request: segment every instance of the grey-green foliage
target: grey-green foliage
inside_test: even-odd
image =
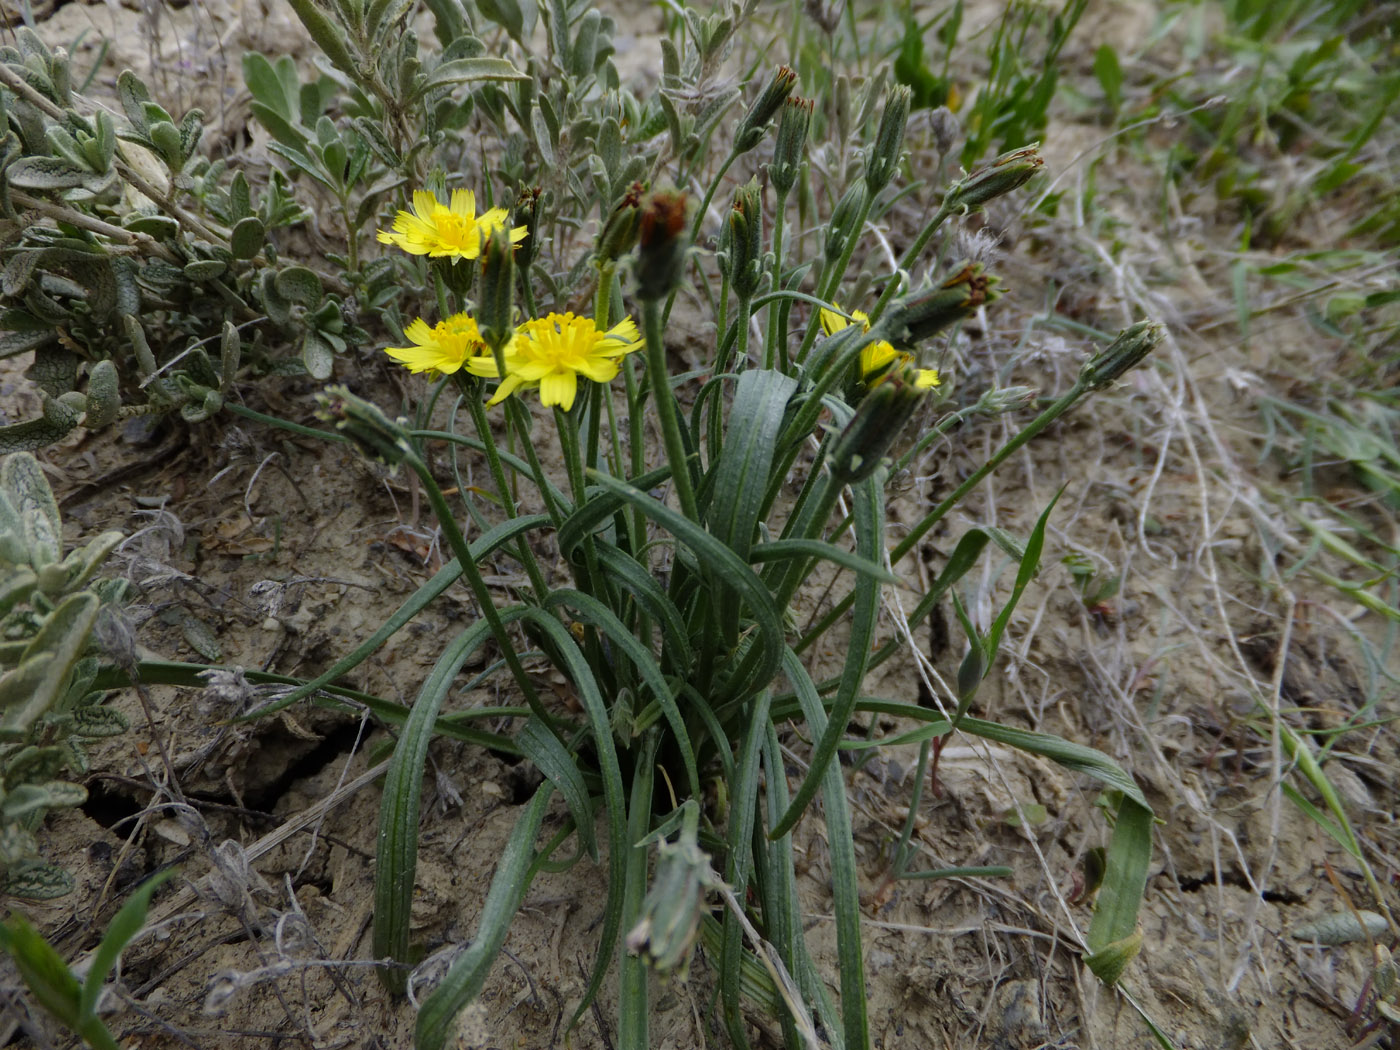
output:
[[[98,667],[91,640],[103,606],[121,601],[125,581],[94,581],[95,573],[123,535],[106,531],[63,557],[59,509],[41,467],[29,453],[15,453],[0,460],[0,889],[14,895],[40,899],[64,894],[73,887],[67,872],[40,859],[33,831],[50,809],[80,805],[86,800],[85,788],[62,778],[65,773],[85,774],[89,766],[84,741],[123,733],[127,721],[118,711],[102,706],[103,693],[91,689]]]
[[[0,452],[36,449],[52,443],[76,426],[102,427],[131,414],[179,412],[192,423],[216,411],[240,367],[286,370],[276,353],[289,346],[299,350],[304,369],[321,379],[330,376],[334,356],[363,335],[343,318],[343,288],[329,291],[280,262],[270,233],[307,216],[279,175],[256,196],[244,176],[208,159],[199,149],[205,126],[202,112],[194,108],[178,119],[153,99],[147,87],[129,70],[118,77],[116,98],[95,103],[73,93],[70,59],[21,27],[12,46],[0,46],[0,244],[0,357],[34,354],[30,376],[43,391],[42,415],[0,429]],[[246,352],[236,328],[265,317]],[[209,344],[218,344],[220,361],[211,361]]]
[[[349,234],[346,261],[352,271],[388,196],[426,187],[442,192],[442,171],[485,172],[451,184],[475,190],[479,206],[509,205],[500,193],[520,187],[544,194],[534,280],[557,302],[564,301],[588,278],[588,253],[551,257],[545,253],[571,241],[554,235],[591,215],[607,216],[635,183],[646,180],[666,153],[694,163],[703,157],[711,135],[740,93],[716,73],[737,29],[755,8],[755,0],[729,3],[709,18],[686,11],[676,21],[677,42],[666,41],[667,71],[660,91],[641,98],[624,86],[613,62],[615,23],[588,0],[428,0],[437,47],[420,38],[408,20],[414,5],[397,0],[368,4],[355,0],[293,0],[293,7],[329,61],[312,80],[302,80],[290,60],[245,55],[243,75],[253,97],[252,113],[274,138],[269,148],[292,174],[315,182],[338,203]],[[394,312],[404,307],[403,291],[378,279],[385,269],[416,264],[392,256],[359,266],[373,288],[367,303]]]

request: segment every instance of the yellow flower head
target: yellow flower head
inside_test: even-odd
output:
[[[504,208],[491,208],[478,217],[475,212],[475,199],[472,191],[459,189],[452,192],[450,206],[439,202],[432,192],[421,190],[414,191],[412,212],[399,211],[393,222],[393,233],[377,231],[379,243],[394,244],[413,255],[429,255],[433,258],[474,259],[479,257],[482,243],[496,227],[505,227],[510,217]],[[519,243],[527,234],[526,227],[520,226],[509,230],[511,243]]]
[[[414,320],[405,330],[406,337],[415,345],[401,348],[386,347],[385,353],[415,373],[426,372],[449,374],[458,371],[473,355],[486,351],[474,318],[465,313],[459,313],[431,327],[421,318]]]
[[[635,323],[629,317],[606,332],[600,332],[592,319],[576,317],[571,313],[552,313],[546,317],[526,322],[517,329],[515,338],[504,350],[505,376],[489,404],[494,405],[516,391],[538,387],[543,406],[558,405],[568,412],[575,400],[579,375],[602,384],[611,381],[620,369],[619,358],[642,347],[643,343]],[[498,378],[497,363],[491,354],[470,358],[466,366],[472,374],[489,378]]]
[[[859,370],[862,382],[872,386],[877,383],[897,365],[912,363],[914,359],[911,354],[898,351],[888,342],[881,340],[872,343],[863,348],[859,356]],[[851,323],[841,313],[823,308],[819,311],[824,334],[832,335],[848,327]],[[919,368],[917,372],[914,386],[919,389],[926,389],[938,386],[941,382],[937,370]],[[870,328],[868,314],[858,310],[852,310],[850,314],[867,332]]]

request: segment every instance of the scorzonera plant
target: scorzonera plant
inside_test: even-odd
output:
[[[387,50],[380,41],[408,6],[293,0],[357,113],[347,127],[317,121],[317,150],[288,126],[279,156],[312,176],[349,140],[358,178],[384,165],[372,192],[328,179],[347,220],[388,185],[404,187],[406,206],[377,232],[383,258],[347,253],[348,276],[403,334],[386,340],[386,357],[429,381],[404,419],[339,386],[324,392],[321,412],[340,438],[416,476],[454,558],[384,623],[326,672],[258,710],[261,715],[311,695],[348,694],[399,730],[381,801],[373,946],[385,986],[401,993],[416,957],[410,930],[425,759],[437,733],[522,755],[544,775],[499,860],[472,941],[418,1011],[417,1046],[443,1047],[459,1012],[477,996],[537,873],[583,863],[605,866],[608,885],[590,977],[570,1023],[589,1010],[616,966],[619,1047],[647,1048],[652,973],[684,975],[697,942],[705,946],[731,1042],[746,1046],[745,1009],[775,1011],[789,1046],[869,1046],[856,845],[839,754],[881,745],[848,727],[876,716],[902,725],[897,741],[921,746],[910,810],[890,877],[929,877],[910,868],[919,785],[951,732],[971,733],[1046,757],[1101,782],[1114,824],[1094,921],[1078,948],[1110,984],[1139,947],[1135,921],[1150,853],[1151,811],[1135,781],[1099,751],[971,716],[970,706],[1039,561],[1050,506],[1025,538],[987,526],[967,529],[914,607],[911,623],[951,600],[967,640],[955,690],[935,707],[865,693],[866,676],[905,644],[881,625],[882,598],[902,558],[1003,461],[1091,391],[1120,377],[1156,344],[1156,325],[1133,325],[1087,363],[1077,380],[893,543],[885,525],[888,480],[962,422],[1024,405],[1020,390],[953,400],[956,377],[937,367],[938,337],[1001,298],[1000,281],[974,261],[944,265],[945,222],[1020,188],[1042,168],[1034,146],[1012,151],[950,184],[896,266],[850,280],[871,249],[866,227],[901,191],[909,88],[806,99],[786,66],[763,78],[730,135],[716,131],[738,92],[713,79],[730,39],[754,5],[732,4],[709,19],[685,11],[684,50],[665,40],[661,91],[644,100],[623,87],[611,63],[610,22],[581,5],[479,5],[529,59],[529,73],[492,56],[455,4],[429,3],[443,50],[427,57],[410,31]],[[336,685],[337,680],[459,582],[471,591],[481,617],[447,640],[411,708]],[[793,833],[812,819],[826,824],[838,953],[834,1000],[804,937]],[[958,585],[992,544],[1017,564],[1012,593],[984,630],[963,611]],[[462,667],[487,647],[512,702],[442,715]],[[706,340],[698,373],[676,374],[667,351],[667,325],[681,296],[700,304]],[[866,142],[837,172],[815,176],[807,141],[829,110]],[[444,487],[431,458],[444,448],[485,465],[485,482]],[[793,608],[818,575],[834,582],[825,614],[800,627]],[[488,558],[517,561],[523,582],[493,590],[480,568]],[[845,657],[836,673],[815,676],[807,656],[826,640]],[[535,684],[546,668],[566,678],[578,703],[568,708]],[[445,175],[446,143],[472,143],[470,175]],[[146,681],[188,681],[191,668],[144,664]],[[297,74],[288,68],[258,96],[287,102]],[[727,177],[759,158],[767,181]],[[808,766],[792,778],[784,754],[795,746]],[[544,53],[532,54],[535,18],[544,20]],[[277,125],[278,107],[263,101],[260,118]],[[551,811],[558,831],[539,841]]]
[[[418,1045],[443,1046],[456,1015],[478,992],[531,881],[567,838],[578,839],[573,861],[606,864],[609,886],[591,978],[574,1020],[594,1001],[611,966],[619,966],[619,1045],[648,1047],[649,970],[683,973],[701,937],[717,970],[724,1020],[735,1045],[745,1045],[743,1002],[765,984],[794,1046],[824,1030],[850,1048],[868,1045],[856,854],[838,751],[871,745],[846,729],[862,711],[908,719],[904,740],[922,743],[919,780],[936,744],[954,730],[979,734],[1053,759],[1102,781],[1118,815],[1103,914],[1084,946],[1087,959],[1111,982],[1132,955],[1152,814],[1135,783],[1104,755],[1064,740],[975,719],[967,713],[1019,598],[1037,568],[1049,507],[1028,538],[970,529],[914,612],[918,619],[951,594],[969,642],[956,690],[940,712],[862,693],[867,673],[901,646],[880,632],[881,589],[897,581],[890,568],[999,463],[1090,391],[1116,379],[1155,345],[1156,326],[1134,325],[1089,363],[1076,383],[892,547],[885,536],[885,489],[892,471],[962,420],[1008,407],[995,395],[937,415],[952,381],[928,361],[933,337],[999,299],[998,280],[974,263],[957,264],[909,289],[907,272],[928,269],[920,253],[947,218],[1018,188],[1041,167],[1035,149],[1021,149],[956,182],[868,314],[839,296],[873,204],[897,176],[909,94],[890,90],[862,171],[832,208],[817,260],[784,257],[782,210],[770,222],[759,183],[739,185],[722,221],[714,260],[689,235],[706,224],[681,191],[630,185],[607,215],[594,246],[592,313],[538,309],[529,261],[540,249],[539,196],[477,214],[472,190],[419,189],[380,240],[427,259],[437,315],[414,318],[388,356],[435,381],[425,405],[452,391],[467,429],[423,430],[338,387],[323,396],[323,416],[370,454],[416,473],[456,559],[428,587],[464,580],[483,617],[449,642],[404,723],[384,792],[378,854],[375,946],[389,987],[404,988],[424,760],[452,682],[476,649],[493,644],[520,697],[511,744],[546,776],[498,865],[476,937],[419,1012]],[[831,1001],[803,938],[791,835],[819,795],[830,850],[840,963],[840,1003]],[[671,374],[664,319],[679,290],[714,267],[720,276],[708,370],[698,377]],[[791,96],[796,78],[785,69],[770,79],[744,117],[734,150],[753,150],[776,115],[782,125],[772,171],[798,169],[811,103]],[[992,540],[1018,561],[1017,584],[989,630],[979,633],[957,601],[956,585]],[[453,505],[430,466],[428,448],[442,441],[484,456],[493,489],[484,500],[460,490]],[[803,633],[788,610],[824,562],[850,581],[831,613]],[[573,715],[541,696],[526,649],[540,654],[571,683],[583,714]],[[518,559],[529,583],[508,596],[491,592],[477,564],[496,553]],[[840,674],[816,681],[801,655],[829,633],[842,639]],[[791,726],[812,743],[807,774],[791,783],[780,753]],[[572,824],[541,847],[536,841],[553,792],[568,810]],[[537,555],[542,540],[558,545],[568,572],[560,579]],[[913,815],[900,844],[896,875],[928,875],[906,871]],[[917,441],[904,433],[914,417],[938,419]],[[726,806],[707,805],[706,783],[718,777]],[[558,477],[544,467],[555,442],[565,467]],[[346,670],[345,661],[296,696]]]

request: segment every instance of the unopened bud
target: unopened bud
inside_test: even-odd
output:
[[[834,444],[828,458],[829,467],[836,482],[845,485],[863,481],[875,472],[929,391],[928,386],[918,386],[917,369],[907,364],[900,364],[871,388]]]
[[[525,238],[516,245],[516,262],[522,272],[528,275],[529,269],[538,251],[538,243],[539,209],[543,190],[539,186],[529,187],[522,184],[511,212],[511,220],[509,225],[513,228],[523,226],[528,230]]]
[[[757,290],[763,273],[762,232],[762,205],[760,189],[756,177],[736,191],[733,206],[728,217],[729,278],[736,294],[745,300],[751,298]]]
[[[1017,189],[1042,169],[1044,165],[1037,143],[1001,155],[988,165],[973,172],[956,183],[950,191],[950,201],[954,208],[970,210],[976,209],[988,201]]]
[[[1016,411],[1029,406],[1038,394],[1034,388],[1019,385],[994,389],[990,389],[983,393],[973,407],[973,411],[981,415],[993,416]]]
[[[679,285],[685,264],[687,213],[687,197],[682,191],[652,191],[642,202],[639,235],[639,250],[636,270],[638,281],[638,295],[643,299],[655,300],[666,296]]]
[[[811,118],[814,110],[814,100],[794,96],[786,99],[779,121],[774,152],[774,158],[769,168],[769,177],[776,189],[785,194],[791,190],[797,179],[804,156]]]
[[[699,848],[696,823],[687,810],[676,843],[661,841],[652,885],[641,905],[639,922],[626,934],[625,943],[629,954],[643,957],[648,964],[663,974],[686,972],[705,908],[704,897],[712,877],[709,856]]]
[[[965,262],[953,276],[937,286],[923,289],[898,300],[879,322],[880,333],[896,346],[912,347],[971,314],[980,306],[993,302],[1000,297],[997,278],[986,274],[981,264]]]
[[[604,225],[598,239],[597,256],[600,264],[614,261],[631,249],[636,242],[641,224],[641,207],[646,188],[644,183],[637,181],[630,185],[621,200],[612,211]]]
[[[496,226],[482,246],[483,273],[476,318],[478,329],[483,341],[493,352],[509,343],[513,333],[513,303],[515,272],[514,250],[506,227]]]
[[[828,225],[825,242],[825,254],[828,262],[833,263],[840,259],[848,240],[859,236],[860,230],[855,227],[865,212],[869,191],[864,178],[854,181],[837,204]]]
[[[796,86],[797,74],[787,66],[780,66],[773,74],[742,119],[736,132],[733,149],[736,154],[752,150],[761,140],[767,126]]]
[[[906,85],[898,84],[889,89],[874,145],[867,154],[865,175],[871,194],[877,194],[889,183],[898,167],[912,98],[911,89]]]
[[[351,393],[348,388],[334,385],[315,397],[319,405],[316,415],[324,421],[332,423],[354,443],[365,455],[393,466],[401,462],[410,447],[403,427],[383,413],[377,406]]]
[[[1081,372],[1081,380],[1090,389],[1098,389],[1111,384],[1144,359],[1163,339],[1165,331],[1162,325],[1154,321],[1142,321],[1122,330],[1111,344],[1085,364]]]

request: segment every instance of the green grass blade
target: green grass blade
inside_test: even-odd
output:
[[[106,980],[114,968],[123,949],[139,932],[145,922],[151,898],[157,889],[175,874],[174,869],[167,869],[149,878],[133,893],[109,924],[91,962],[81,990],[79,1012],[84,1020],[95,1019],[99,999]]]
[[[559,739],[538,719],[531,717],[515,738],[522,752],[559,790],[564,799],[576,826],[582,848],[595,863],[598,859],[597,843],[593,828],[593,808],[585,779],[577,764]]]
[[[756,700],[740,752],[735,775],[729,782],[729,810],[725,880],[732,887],[741,888],[749,885],[753,876],[753,839],[758,809],[759,765],[762,744],[768,727],[771,692],[765,689]],[[720,956],[719,977],[725,1024],[736,1047],[745,1048],[748,1044],[740,1004],[741,957],[743,942],[743,931],[734,915],[726,910],[723,922],[723,942]]]
[[[62,958],[34,927],[21,914],[15,913],[0,928],[0,946],[13,960],[23,980],[40,1005],[62,1024],[75,1031],[81,1023],[80,1003],[82,989]],[[117,1044],[108,1035],[108,1040],[102,1050],[117,1050]]]
[[[629,809],[626,885],[623,895],[622,919],[624,929],[631,930],[641,917],[648,884],[647,874],[649,847],[647,842],[652,811],[655,774],[654,768],[657,734],[651,733],[639,749],[638,762],[634,771]],[[620,961],[618,1046],[623,1050],[650,1050],[648,1042],[649,1023],[648,964],[643,957],[624,950]]]
[[[746,563],[697,524],[637,488],[595,472],[590,475],[605,489],[636,507],[690,549],[711,577],[738,592],[758,630],[758,638],[749,648],[727,685],[727,695],[742,696],[753,692],[767,684],[776,672],[780,653],[784,647],[781,616],[766,588]]]
[[[1017,577],[1010,597],[997,617],[984,640],[986,651],[986,664],[988,671],[993,666],[1005,628],[1026,587],[1037,573],[1044,542],[1044,533],[1051,513],[1064,490],[1063,485],[1040,516],[1027,541],[1019,563]]]
[[[652,653],[636,639],[619,619],[597,599],[572,589],[560,589],[553,592],[546,603],[548,608],[565,605],[573,609],[579,620],[602,631],[618,650],[626,656],[650,688],[656,701],[661,706],[681,754],[692,795],[701,796],[702,789],[694,752],[685,720]]]
[[[852,828],[844,780],[839,763],[828,760],[822,771],[820,784],[825,812],[832,881],[833,906],[837,931],[837,963],[841,993],[842,1025],[846,1046],[852,1050],[865,1050],[869,1045],[867,1005],[861,944],[859,888]],[[845,724],[829,721],[817,691],[800,660],[790,648],[784,647],[783,669],[795,691],[805,717],[815,733],[825,736],[832,726],[843,731]],[[775,829],[769,833],[770,839],[783,834],[784,830]],[[791,815],[797,807],[795,801],[788,806],[787,815]],[[816,778],[810,772],[804,786]]]
[[[824,560],[869,577],[879,582],[894,585],[902,582],[899,577],[887,571],[880,564],[823,541],[808,539],[786,539],[757,544],[750,549],[748,556],[751,563],[761,563],[788,560]]]
[[[622,920],[622,896],[626,886],[627,842],[627,802],[608,709],[592,671],[569,632],[555,617],[541,609],[526,609],[522,615],[554,642],[562,664],[559,669],[572,681],[591,727],[602,779],[604,802],[608,825],[608,865],[609,887],[599,939],[599,952],[587,988],[567,1026],[571,1029],[596,998],[614,952]]]
[[[1094,915],[1087,937],[1089,952],[1084,961],[1105,984],[1113,986],[1141,946],[1142,936],[1137,927],[1137,915],[1142,900],[1152,856],[1152,832],[1154,819],[1151,811],[1125,795],[1120,800],[1112,838],[1107,852],[1104,879],[1098,892]]]
[[[421,793],[424,767],[438,712],[461,667],[491,634],[490,624],[480,621],[454,639],[445,650],[422,687],[397,744],[386,777],[382,796],[376,850],[373,948],[376,958],[402,963],[410,962],[410,918],[417,857]],[[383,966],[378,971],[382,982],[394,994],[403,994],[407,976],[400,966]],[[503,612],[502,620],[520,616],[521,609]]]
[[[798,386],[797,380],[776,371],[755,369],[744,372],[738,379],[719,461],[714,467],[714,497],[710,506],[709,523],[711,533],[741,558],[747,559],[770,481],[770,472],[787,405]]]
[[[415,1050],[441,1050],[454,1030],[457,1014],[478,996],[491,967],[504,943],[509,926],[525,896],[534,857],[534,843],[548,808],[552,786],[547,780],[539,788],[519,818],[500,858],[478,922],[476,935],[439,986],[424,1002],[417,1019],[415,1031]]]
[[[614,583],[631,595],[641,608],[661,627],[669,657],[678,669],[687,670],[693,665],[693,658],[684,622],[679,611],[657,582],[656,578],[635,559],[611,544],[595,538],[595,548],[600,566]]]
[[[611,519],[628,501],[615,491],[605,490],[600,492],[596,485],[590,492],[584,505],[565,519],[558,532],[558,542],[561,552],[567,557],[573,558],[573,553],[586,537]],[[649,492],[670,478],[671,472],[669,465],[628,480],[626,484],[643,492]]]
[[[823,727],[812,753],[810,770],[784,816],[770,832],[770,836],[783,834],[791,830],[820,787],[828,767],[833,763],[841,740],[853,712],[866,671],[879,608],[879,583],[866,575],[857,578],[846,660],[828,720],[823,717]],[[877,556],[883,535],[883,494],[878,483],[882,475],[878,474],[854,487],[852,508],[855,518],[858,554],[871,559]]]

